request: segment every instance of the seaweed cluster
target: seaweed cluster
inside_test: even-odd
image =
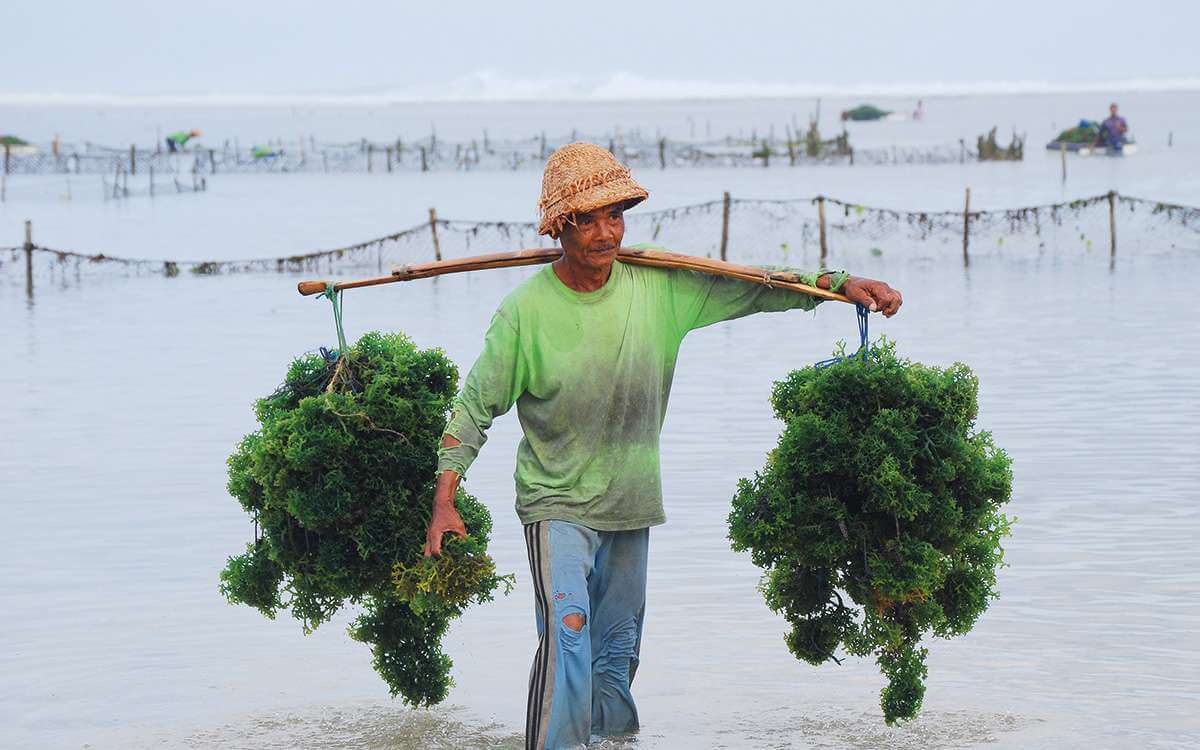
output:
[[[231,557],[220,575],[220,592],[232,603],[248,604],[273,619],[279,610],[289,610],[309,633],[347,604],[361,605],[363,611],[350,627],[350,636],[371,646],[375,667],[393,693],[414,706],[437,704],[448,695],[451,662],[439,643],[451,620],[471,604],[490,600],[498,587],[511,588],[512,577],[499,575],[486,552],[492,520],[485,506],[461,489],[455,500],[470,537],[449,543],[440,560],[422,560],[422,550],[434,492],[438,445],[457,384],[457,370],[440,350],[419,350],[404,334],[367,333],[346,352],[301,356],[290,365],[284,385],[254,405],[260,428],[244,438],[229,460],[229,491],[253,518],[260,532],[242,555]]]
[[[1001,540],[1011,523],[999,510],[1011,495],[1011,461],[986,432],[975,432],[978,380],[962,363],[941,370],[897,358],[894,343],[884,340],[828,367],[809,367],[793,372],[775,386],[771,403],[785,428],[764,469],[751,480],[740,480],[729,521],[734,550],[750,552],[753,563],[767,570],[760,585],[768,606],[792,624],[785,643],[796,657],[814,665],[833,660],[839,647],[856,656],[874,655],[887,681],[880,698],[886,723],[915,718],[921,707],[927,673],[921,639],[927,633],[947,638],[968,632],[996,595],[996,573],[1002,562]]]

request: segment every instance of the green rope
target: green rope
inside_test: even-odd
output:
[[[343,328],[342,303],[342,291],[336,289],[332,282],[328,282],[324,291],[318,296],[327,298],[331,301],[338,340],[339,354],[344,354],[348,349]]]

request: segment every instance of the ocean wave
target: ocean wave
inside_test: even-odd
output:
[[[508,76],[491,70],[481,70],[438,84],[359,93],[265,93],[143,94],[36,92],[0,94],[0,106],[135,107],[142,108],[187,107],[210,108],[303,107],[362,108],[414,103],[501,102],[543,101],[590,102],[757,99],[892,97],[942,97],[1137,92],[1200,91],[1200,77],[1145,77],[1103,81],[953,81],[832,83],[793,81],[720,81],[650,78],[622,71],[602,77],[525,78]]]

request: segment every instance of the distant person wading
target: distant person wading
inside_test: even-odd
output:
[[[440,555],[444,533],[466,534],[453,500],[458,483],[478,455],[494,419],[515,406],[524,435],[517,450],[516,511],[524,527],[533,584],[538,646],[528,683],[525,747],[555,749],[586,744],[592,735],[620,735],[637,731],[640,720],[631,691],[642,645],[649,527],[665,522],[659,460],[659,439],[680,346],[688,331],[753,313],[815,308],[820,299],[749,282],[678,270],[657,269],[615,262],[624,236],[623,212],[649,196],[609,151],[589,143],[570,143],[549,156],[542,183],[539,232],[560,240],[564,255],[510,292],[493,316],[481,354],[462,385],[439,452],[438,479],[424,554]],[[891,317],[901,306],[901,294],[884,283],[837,272],[803,273],[804,283],[844,293],[851,300]]]
[[[165,140],[170,153],[174,153],[182,149],[191,139],[200,137],[201,133],[195,129],[188,131],[179,131],[168,135]]]

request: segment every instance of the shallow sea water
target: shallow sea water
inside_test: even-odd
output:
[[[725,517],[736,480],[758,468],[779,431],[766,400],[772,380],[826,355],[835,340],[855,335],[853,311],[831,303],[806,313],[761,315],[695,332],[685,343],[662,440],[668,524],[654,529],[643,662],[635,688],[645,727],[631,747],[1090,747],[1178,747],[1200,736],[1200,577],[1196,547],[1200,383],[1194,378],[1200,335],[1176,300],[1187,299],[1199,263],[1185,254],[1122,262],[1114,275],[1099,258],[981,259],[966,273],[954,263],[877,261],[871,270],[907,293],[904,312],[872,329],[896,338],[906,356],[928,363],[968,362],[982,379],[980,421],[1015,458],[1014,527],[998,600],[966,638],[932,642],[925,714],[910,726],[888,730],[877,715],[880,678],[873,664],[855,659],[817,669],[798,663],[785,650],[782,625],[754,590],[759,572],[725,540]],[[249,403],[279,382],[289,357],[331,340],[328,305],[296,298],[291,276],[108,280],[39,293],[31,304],[8,288],[2,301],[11,363],[0,375],[6,426],[0,439],[0,483],[7,513],[0,565],[11,574],[3,600],[0,702],[7,746],[26,747],[517,747],[534,632],[520,527],[512,512],[512,466],[519,426],[511,415],[500,420],[469,481],[496,516],[494,555],[520,581],[513,595],[468,613],[447,637],[457,682],[447,707],[413,713],[389,701],[364,648],[345,637],[345,616],[305,638],[296,622],[226,605],[216,593],[217,571],[250,537],[249,522],[224,489],[224,459],[253,422]],[[348,335],[374,328],[405,330],[422,345],[441,345],[464,370],[474,358],[490,311],[527,272],[513,270],[360,291],[346,298]]]
[[[663,436],[663,467],[668,523],[651,531],[648,618],[636,692],[644,726],[638,737],[597,742],[602,748],[1178,748],[1200,743],[1200,388],[1200,333],[1190,319],[1200,249],[1189,234],[1125,235],[1114,273],[1103,250],[984,248],[964,271],[956,248],[884,241],[882,255],[831,260],[901,288],[907,305],[896,319],[872,321],[872,334],[893,336],[906,356],[931,364],[968,363],[981,378],[980,422],[1014,458],[1013,531],[996,601],[967,637],[930,643],[928,690],[921,718],[896,730],[883,726],[877,705],[882,679],[873,663],[856,659],[816,668],[797,662],[783,646],[784,627],[755,589],[759,571],[728,547],[725,520],[736,481],[760,467],[779,433],[767,400],[772,382],[857,335],[852,309],[830,303],[815,311],[756,316],[694,332],[684,344]],[[0,746],[18,748],[518,748],[535,635],[527,563],[513,504],[512,468],[519,430],[513,414],[498,421],[468,483],[496,518],[493,555],[519,582],[512,595],[469,612],[446,637],[457,683],[445,707],[413,712],[390,700],[365,648],[345,635],[348,612],[306,638],[297,622],[227,605],[217,593],[217,572],[251,537],[251,523],[225,491],[225,458],[254,423],[250,403],[277,386],[291,357],[334,339],[329,304],[295,295],[296,275],[38,280],[32,301],[9,271],[0,274],[0,334],[7,356],[0,380],[0,501],[4,510],[0,564],[7,581],[0,597]],[[15,241],[26,216],[43,244],[136,257],[245,258],[344,244],[416,223],[432,201],[448,217],[522,219],[536,196],[535,172],[482,175],[238,176],[214,182],[209,193],[130,202],[15,200],[0,205],[0,230]],[[718,196],[723,188],[764,198],[838,191],[859,201],[909,208],[952,208],[967,183],[985,205],[1013,205],[1109,189],[1200,203],[1192,151],[1186,159],[1150,149],[1138,159],[1080,162],[1066,190],[1052,181],[1054,164],[788,170],[678,170],[644,175],[660,208]],[[404,330],[423,346],[443,346],[464,373],[479,351],[486,323],[499,300],[532,270],[490,272],[349,292],[345,304],[348,336],[372,329]]]

